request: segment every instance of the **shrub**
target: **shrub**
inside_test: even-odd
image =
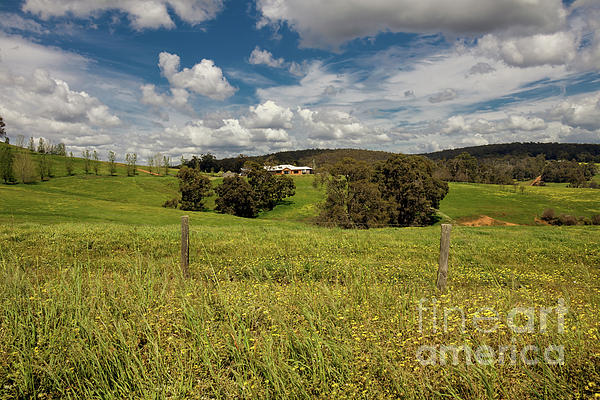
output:
[[[592,225],[600,225],[600,214],[596,214],[591,217],[591,221]]]
[[[179,203],[179,199],[178,198],[175,198],[168,200],[163,203],[162,207],[169,208],[173,208],[173,209],[177,208],[177,207]]]
[[[571,215],[561,214],[560,214],[558,218],[560,225],[565,225],[570,226],[577,225],[577,218]]]
[[[553,221],[556,217],[555,212],[552,208],[548,208],[544,210],[542,214],[541,219],[548,222]]]

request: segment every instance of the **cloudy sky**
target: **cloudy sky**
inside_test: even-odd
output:
[[[65,143],[69,150],[96,149],[103,154],[114,149],[122,160],[126,152],[136,152],[143,157],[159,151],[175,157],[212,152],[220,157],[241,154],[260,154],[289,149],[352,147],[415,153],[473,145],[519,141],[600,142],[600,0],[157,0],[2,0],[0,7],[0,112],[12,140],[21,135]]]

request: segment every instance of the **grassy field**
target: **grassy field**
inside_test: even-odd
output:
[[[312,187],[312,177],[296,177],[297,196],[252,221],[210,212],[187,212],[159,207],[177,193],[175,177],[101,177],[76,175],[30,185],[0,186],[0,293],[0,398],[490,398],[593,398],[600,390],[600,315],[600,227],[588,226],[566,227],[534,226],[534,218],[546,208],[588,217],[600,211],[600,197],[593,191],[556,185],[526,188],[524,193],[493,185],[453,184],[439,211],[446,221],[461,222],[484,215],[523,226],[453,227],[448,293],[439,293],[435,287],[440,227],[348,231],[316,227],[308,223],[324,193]],[[467,363],[463,353],[457,365],[423,365],[416,359],[420,348],[453,345],[469,348],[513,346],[519,351],[535,344],[528,356],[543,361],[546,347],[564,345],[564,365],[509,363]],[[191,279],[182,279],[179,268],[179,218],[185,213],[191,216]],[[516,333],[507,326],[506,316],[515,307],[535,308],[535,332]],[[549,314],[547,331],[539,331],[539,311],[544,307],[555,307],[562,298],[568,308],[562,333],[556,313]],[[471,318],[488,315],[483,306],[498,312],[502,321],[493,332],[481,332]],[[443,329],[443,311],[458,306],[468,319],[463,331],[458,312],[451,313],[447,329]],[[427,309],[419,313],[421,301]]]

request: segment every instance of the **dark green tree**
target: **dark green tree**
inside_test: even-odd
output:
[[[12,149],[8,146],[0,146],[0,178],[7,184],[16,182],[14,174],[14,155]]]
[[[262,165],[254,162],[248,162],[245,166],[248,182],[253,189],[257,197],[257,205],[260,210],[271,210],[280,202],[285,198],[295,195],[295,183],[291,177],[282,175],[274,175],[266,170]]]
[[[0,115],[0,138],[7,137],[5,127],[6,126],[4,121],[3,120],[3,119]]]
[[[198,170],[186,167],[182,167],[179,171],[177,175],[179,179],[179,190],[181,194],[181,210],[199,211],[204,208],[204,199],[212,194],[212,186],[209,178],[200,173]]]
[[[224,178],[223,183],[216,188],[216,192],[218,196],[216,200],[216,210],[220,212],[248,218],[253,218],[257,216],[259,211],[257,205],[256,194],[248,182],[244,178],[237,176]]]
[[[389,219],[387,206],[381,195],[378,185],[372,181],[375,171],[364,162],[348,158],[344,158],[333,166],[330,170],[333,175],[327,179],[327,196],[325,201],[321,206],[321,212],[316,220],[318,224],[329,226],[337,226],[345,228],[368,228],[387,225]]]
[[[432,223],[435,215],[435,211],[439,206],[440,202],[446,195],[449,189],[447,183],[433,177],[434,163],[430,160],[420,156],[397,155],[376,167],[375,178],[383,199],[388,205],[389,221],[390,225],[404,226],[427,225]]]

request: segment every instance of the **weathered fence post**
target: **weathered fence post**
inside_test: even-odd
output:
[[[182,216],[181,227],[181,266],[182,272],[184,277],[189,277],[189,225],[188,223],[190,218],[186,215]]]
[[[439,266],[437,280],[437,286],[440,291],[445,291],[447,282],[448,272],[448,262],[450,243],[450,234],[452,225],[448,224],[442,224],[441,227],[440,253],[439,258]]]

